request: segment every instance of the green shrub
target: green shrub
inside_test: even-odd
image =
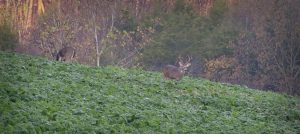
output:
[[[226,133],[230,134],[241,133],[283,133],[294,134],[299,133],[300,107],[300,98],[276,93],[259,91],[235,85],[215,83],[205,80],[185,77],[180,81],[163,80],[161,73],[143,71],[138,69],[126,69],[108,66],[99,68],[76,64],[66,64],[22,55],[0,52],[0,133],[106,133],[174,133]]]
[[[165,16],[161,17],[160,28],[157,32],[153,37],[153,41],[149,43],[148,47],[144,49],[143,56],[141,61],[147,66],[162,66],[160,64],[173,63],[179,55],[191,55],[194,57],[205,59],[209,59],[223,55],[229,55],[232,53],[232,49],[229,48],[229,42],[233,40],[237,36],[236,32],[231,24],[227,23],[227,19],[226,12],[228,11],[228,7],[226,7],[226,2],[222,1],[217,1],[211,12],[208,16],[200,16],[196,14],[190,6],[182,2],[177,2],[175,7],[173,11]]]

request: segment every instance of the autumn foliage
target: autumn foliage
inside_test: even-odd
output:
[[[0,24],[0,35],[9,36],[13,45],[9,45],[19,52],[42,56],[53,59],[52,53],[64,47],[69,46],[76,48],[77,57],[76,62],[86,64],[99,66],[108,65],[115,65],[125,67],[141,67],[147,70],[161,71],[163,66],[169,64],[174,64],[178,56],[185,56],[189,55],[193,57],[192,64],[188,74],[195,77],[203,77],[215,81],[226,82],[249,86],[253,88],[283,92],[290,94],[300,94],[300,21],[300,1],[294,0],[280,0],[274,1],[270,0],[181,0],[125,0],[121,1],[113,0],[108,1],[86,0],[22,0],[18,1],[2,0],[0,4],[1,9]],[[1,48],[6,45],[2,43]]]

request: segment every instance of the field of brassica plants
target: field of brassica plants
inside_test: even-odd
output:
[[[0,133],[106,133],[227,133],[300,133],[300,97],[251,89],[242,86],[210,82],[208,80],[185,77],[180,81],[164,80],[160,72],[149,72],[138,69],[124,69],[116,67],[93,67],[77,64],[67,64],[29,56],[0,52]]]

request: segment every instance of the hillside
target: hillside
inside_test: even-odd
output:
[[[103,67],[99,68],[76,64],[66,64],[28,56],[0,52],[0,133],[38,133],[47,132],[52,133],[56,132],[79,133],[189,133],[296,133],[300,133],[300,98],[277,93],[260,91],[234,85],[215,83],[205,80],[186,77],[181,81],[177,82],[164,80],[159,72],[148,72],[138,69],[125,69],[114,67]]]

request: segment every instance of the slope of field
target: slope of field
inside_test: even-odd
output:
[[[28,56],[0,52],[0,133],[53,133],[57,132],[76,133],[194,133],[282,133],[300,133],[300,98],[276,93],[260,91],[234,85],[215,83],[205,80],[186,77],[181,81],[177,82],[164,80],[159,72],[148,72],[138,69],[125,69],[114,67],[92,67],[76,64],[66,64]]]

